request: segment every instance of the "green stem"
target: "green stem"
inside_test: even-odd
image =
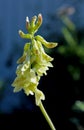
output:
[[[51,120],[44,107],[42,103],[42,101],[39,105],[41,111],[49,125],[51,129],[52,130],[56,130],[56,129],[53,124]]]

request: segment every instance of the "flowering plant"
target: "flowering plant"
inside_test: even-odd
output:
[[[44,100],[45,98],[45,96],[43,92],[37,88],[37,87],[39,83],[39,79],[40,81],[41,76],[46,75],[47,75],[47,70],[49,70],[49,67],[53,67],[52,63],[50,62],[54,59],[53,58],[46,54],[43,46],[47,47],[48,48],[53,48],[57,46],[57,43],[49,42],[47,42],[44,38],[39,35],[34,36],[36,35],[35,34],[38,30],[42,23],[42,16],[40,13],[37,18],[37,16],[32,17],[32,18],[29,22],[29,18],[27,16],[26,19],[26,28],[28,32],[27,34],[23,33],[20,29],[19,34],[21,37],[22,38],[28,39],[31,41],[24,45],[24,49],[23,54],[18,60],[17,63],[18,65],[16,71],[16,75],[17,75],[12,85],[14,88],[14,92],[19,92],[22,88],[27,95],[32,94],[30,95],[35,95],[35,102],[37,106],[39,106],[47,121],[49,122],[51,129],[55,130],[55,129],[49,117],[42,104],[41,100]]]

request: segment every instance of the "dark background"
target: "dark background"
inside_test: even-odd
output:
[[[38,0],[10,0],[4,1],[6,0],[0,0],[0,125],[1,129],[16,129],[41,130],[50,129],[39,108],[35,104],[35,100],[33,96],[26,96],[23,91],[17,93],[13,93],[13,88],[11,85],[15,77],[15,73],[17,65],[16,63],[17,59],[21,56],[23,51],[23,47],[25,43],[25,40],[21,39],[18,34],[18,30],[20,29],[26,32],[25,25],[25,19],[27,15],[30,20],[32,16],[42,13],[43,19],[43,23],[41,27],[38,32],[38,34],[42,35],[47,41],[58,42],[58,46],[54,49],[47,50],[45,47],[46,52],[52,57],[54,58],[53,65],[55,67],[48,69],[47,76],[43,76],[41,79],[38,87],[44,92],[46,99],[43,103],[45,108],[52,120],[57,129],[58,130],[84,130],[84,93],[83,89],[84,85],[84,45],[84,2],[83,0],[43,0],[42,1]]]

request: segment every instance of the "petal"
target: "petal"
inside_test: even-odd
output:
[[[36,89],[35,92],[35,101],[37,106],[39,106],[39,105],[41,102],[41,100],[45,100],[45,96],[42,91],[41,91],[38,89]]]
[[[17,60],[17,64],[23,63],[25,61],[26,57],[26,55],[24,55]]]

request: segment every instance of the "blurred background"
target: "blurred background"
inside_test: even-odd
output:
[[[41,130],[50,129],[42,114],[37,106],[35,106],[35,101],[33,96],[26,96],[23,91],[17,93],[13,93],[13,88],[11,85],[16,75],[15,73],[17,65],[16,62],[18,58],[22,55],[23,51],[23,47],[25,43],[25,40],[20,38],[18,34],[18,30],[20,29],[26,32],[25,25],[25,20],[26,16],[28,16],[30,20],[32,16],[37,15],[41,13],[43,17],[43,23],[41,27],[38,32],[38,34],[42,35],[47,41],[58,42],[58,46],[54,49],[47,50],[45,47],[45,51],[54,58],[53,64],[55,68],[50,68],[47,76],[43,76],[40,81],[39,87],[44,93],[47,99],[43,103],[48,113],[57,129],[58,130],[84,130],[84,93],[83,89],[84,85],[84,0],[40,0],[6,0],[0,0],[0,127],[3,129],[21,128],[31,130],[29,129],[36,130]]]

